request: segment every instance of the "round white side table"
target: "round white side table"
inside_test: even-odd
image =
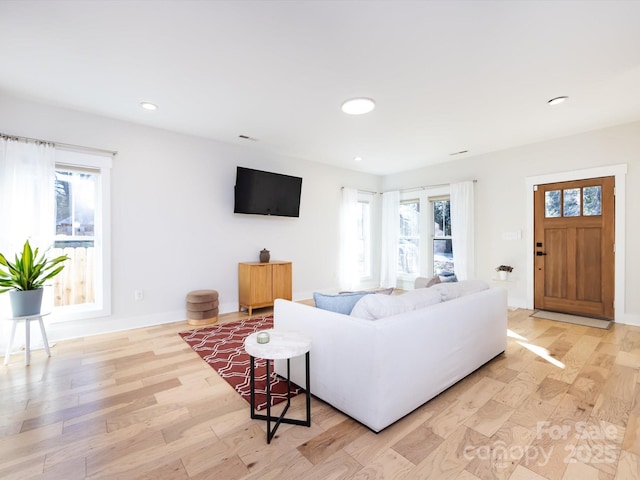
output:
[[[16,327],[19,322],[24,321],[25,323],[25,365],[30,365],[30,356],[31,352],[30,343],[30,322],[38,320],[44,345],[45,350],[48,356],[51,357],[48,340],[43,321],[43,317],[48,315],[52,312],[50,312],[36,314],[16,317],[9,317],[6,319],[13,322],[11,330],[10,339],[5,354],[4,365],[8,365],[15,336]]]
[[[281,423],[300,425],[310,427],[311,423],[310,400],[310,380],[309,353],[311,345],[311,339],[302,333],[270,329],[253,333],[246,338],[244,344],[246,352],[250,355],[250,393],[251,419],[267,420],[267,444],[271,441]],[[306,384],[306,420],[286,418],[285,415],[290,405],[291,396],[290,365],[290,358],[305,355]],[[276,417],[271,415],[270,361],[271,360],[287,359],[287,402],[280,416]],[[255,357],[266,359],[266,381],[267,411],[266,415],[255,413]],[[269,343],[257,343],[258,333],[266,332],[269,336]],[[272,430],[271,421],[276,422]]]

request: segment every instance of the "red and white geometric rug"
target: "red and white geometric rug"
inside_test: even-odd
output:
[[[257,331],[273,328],[273,316],[264,316],[207,327],[191,331],[182,332],[178,333],[192,349],[196,352],[225,380],[248,402],[250,402],[250,357],[244,349],[244,341],[247,336]],[[256,410],[266,409],[266,360],[255,357],[255,378]],[[287,400],[287,382],[273,372],[273,361],[270,360],[271,386],[271,405]],[[291,383],[291,396],[298,394],[303,389]]]

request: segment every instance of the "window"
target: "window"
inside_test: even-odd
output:
[[[545,216],[548,218],[559,217],[561,216],[560,207],[560,190],[554,190],[545,192]]]
[[[545,218],[571,217],[588,216],[598,216],[602,214],[602,200],[601,185],[548,191],[545,192]]]
[[[99,155],[63,150],[56,150],[55,191],[55,237],[53,255],[67,254],[71,259],[62,273],[53,279],[53,304],[56,309],[56,316],[62,320],[110,315],[110,283],[109,216],[108,199],[111,158]]]
[[[602,188],[601,184],[596,186],[586,187],[583,188],[583,216],[595,216],[602,215]]]
[[[451,224],[450,201],[447,197],[438,199],[431,199],[432,210],[433,214],[433,223],[434,227],[433,238],[432,272],[439,275],[446,276],[454,275],[454,261],[451,234]]]
[[[454,260],[451,233],[451,214],[448,187],[403,194],[399,205],[400,227],[398,246],[398,276],[408,289],[411,282],[417,275],[430,276],[436,274],[444,276],[454,275]]]
[[[367,199],[359,199],[357,204],[358,238],[358,248],[357,252],[358,256],[358,271],[360,278],[367,278],[371,276],[371,202]]]
[[[401,201],[399,208],[400,216],[400,229],[398,251],[398,271],[400,275],[407,274],[418,274],[420,270],[420,199],[409,200]]]
[[[95,221],[96,185],[99,181],[99,170],[79,170],[72,167],[66,168],[56,168],[55,194],[56,200],[56,229],[53,256],[65,254],[70,258],[63,273],[54,280],[54,306],[78,305],[95,302],[95,265],[93,260],[95,256]]]

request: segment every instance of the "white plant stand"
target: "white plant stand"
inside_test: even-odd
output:
[[[4,365],[8,365],[15,336],[16,327],[19,322],[24,321],[25,323],[25,365],[30,365],[31,344],[30,331],[30,323],[37,320],[39,323],[45,350],[48,356],[51,357],[49,345],[43,321],[43,317],[50,314],[51,312],[43,313],[16,317],[9,317],[8,320],[13,322],[11,330],[10,339],[5,354]]]

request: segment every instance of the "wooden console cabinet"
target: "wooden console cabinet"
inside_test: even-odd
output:
[[[275,298],[280,298],[292,300],[292,263],[283,261],[273,261],[268,263],[254,262],[242,262],[238,264],[239,312],[243,307],[247,309],[250,317],[254,308],[273,306]]]

